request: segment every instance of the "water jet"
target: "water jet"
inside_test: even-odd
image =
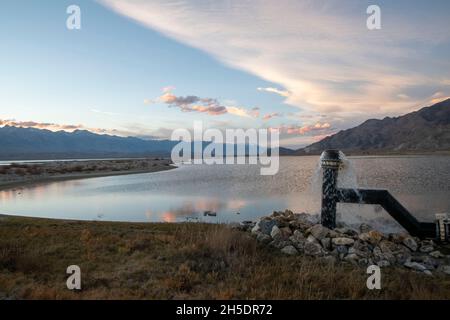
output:
[[[336,226],[336,206],[338,202],[377,205],[381,205],[385,210],[389,214],[407,231],[412,235],[424,239],[433,239],[442,242],[450,242],[450,220],[446,214],[437,214],[435,223],[429,222],[420,222],[399,202],[394,198],[388,190],[378,189],[364,189],[338,188],[337,183],[337,179],[339,171],[342,167],[343,153],[338,150],[325,150],[320,157],[320,163],[323,170],[321,210],[321,225],[333,230]]]

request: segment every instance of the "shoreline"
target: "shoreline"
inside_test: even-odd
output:
[[[60,161],[41,163],[26,163],[15,165],[0,167],[4,172],[0,173],[0,191],[19,189],[29,187],[38,184],[93,178],[125,175],[149,173],[172,170],[178,168],[169,159],[122,159],[120,160],[100,160],[66,161]],[[48,173],[54,171],[60,171],[60,173]],[[21,174],[16,174],[19,169]],[[146,166],[141,169],[140,166]]]

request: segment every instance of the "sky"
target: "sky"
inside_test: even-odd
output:
[[[368,119],[401,115],[450,97],[450,0],[347,1],[329,0],[251,0],[101,0],[41,1],[3,0],[0,5],[0,124],[68,131],[83,129],[99,133],[148,138],[169,138],[173,130],[180,128],[192,129],[194,121],[201,120],[207,128],[279,128],[281,135],[280,145],[294,148],[304,146],[344,129],[353,127]],[[81,30],[71,30],[66,27],[67,8],[76,4],[81,10]],[[381,11],[381,29],[369,30],[366,26],[368,5],[378,5]]]

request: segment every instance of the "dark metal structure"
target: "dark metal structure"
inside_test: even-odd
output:
[[[325,150],[321,156],[321,165],[323,169],[322,196],[321,221],[322,225],[331,229],[336,228],[336,205],[338,202],[380,205],[406,230],[413,236],[421,238],[429,238],[441,241],[449,241],[450,237],[450,220],[444,215],[437,217],[436,223],[420,222],[386,190],[354,189],[343,189],[337,187],[337,179],[339,170],[342,165],[341,152],[338,150]]]

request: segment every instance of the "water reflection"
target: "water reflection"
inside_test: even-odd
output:
[[[258,166],[242,165],[191,166],[186,164],[172,171],[145,174],[85,179],[34,185],[28,188],[0,191],[0,213],[33,216],[73,219],[135,221],[163,221],[170,222],[191,219],[210,222],[223,222],[251,220],[276,210],[291,209],[296,212],[307,212],[318,213],[320,208],[320,173],[317,166],[318,157],[282,157],[278,174],[271,176],[260,176]],[[450,157],[365,157],[351,159],[360,187],[387,188],[407,208],[418,218],[431,220],[436,212],[450,212]],[[382,216],[389,218],[385,212],[376,206],[340,205],[337,210],[347,219],[371,219]],[[218,212],[216,217],[203,216],[203,212],[208,211]]]
[[[213,217],[207,217],[204,213],[209,212],[217,213],[221,215],[225,213],[233,213],[237,215],[241,213],[238,211],[247,205],[249,201],[242,199],[233,199],[229,201],[225,201],[215,198],[196,198],[198,199],[183,202],[178,207],[172,207],[168,210],[158,211],[149,208],[146,212],[146,216],[149,221],[180,222],[180,221],[205,220],[218,220]]]

